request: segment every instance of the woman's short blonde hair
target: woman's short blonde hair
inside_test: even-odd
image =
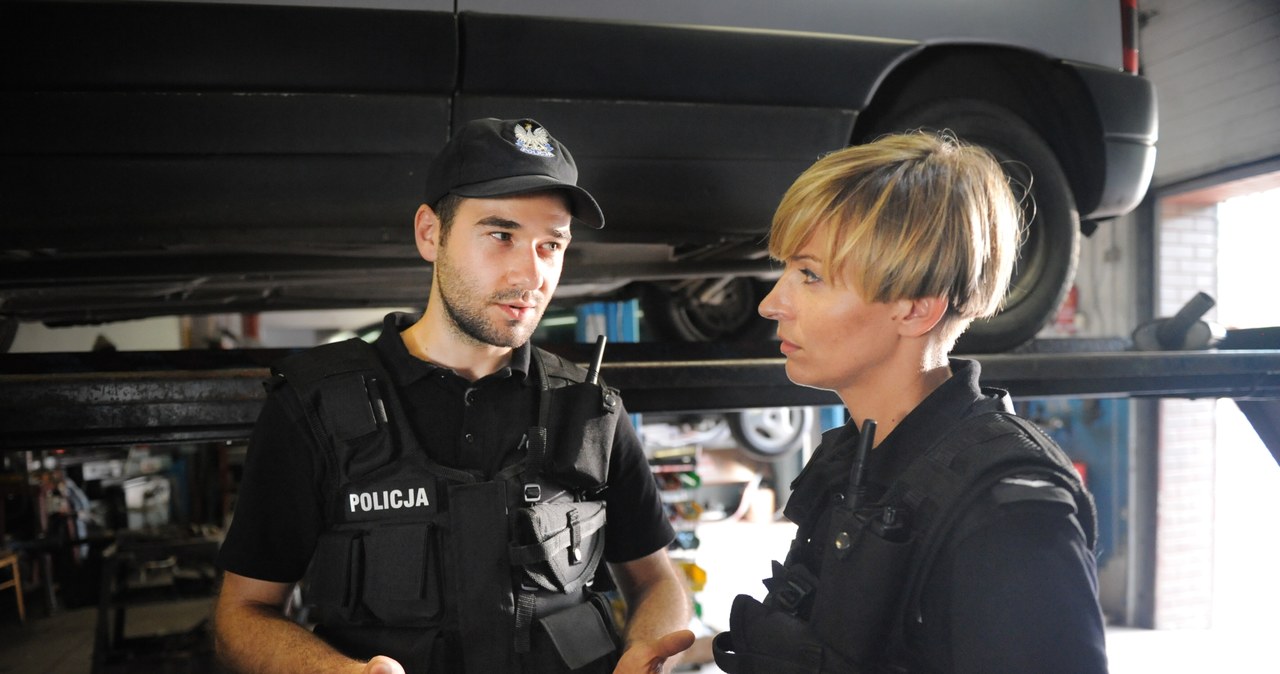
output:
[[[972,320],[993,315],[1000,307],[1008,286],[1022,236],[1021,212],[999,163],[987,150],[961,142],[949,134],[915,132],[885,136],[873,142],[836,151],[817,161],[795,181],[783,198],[773,220],[769,244],[770,255],[784,261],[815,240],[833,282],[850,284],[865,300],[881,302],[942,296],[948,301],[948,310],[936,330],[941,344],[947,352]]]

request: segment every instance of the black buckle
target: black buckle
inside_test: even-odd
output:
[[[774,561],[774,576],[765,582],[770,592],[766,600],[766,605],[772,606],[794,615],[798,614],[801,605],[813,592],[817,584],[817,578],[802,565],[785,566]]]
[[[775,600],[778,607],[790,613],[794,613],[806,597],[812,592],[812,588],[793,579],[787,579],[784,585],[776,594]]]

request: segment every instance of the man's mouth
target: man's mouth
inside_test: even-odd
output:
[[[528,304],[507,304],[499,304],[499,308],[512,320],[519,321],[524,321],[531,317],[536,311],[536,305]]]

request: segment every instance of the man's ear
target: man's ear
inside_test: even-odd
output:
[[[435,262],[438,250],[441,222],[431,207],[426,204],[421,204],[417,210],[414,220],[414,233],[415,243],[422,258],[429,262]]]
[[[900,334],[907,337],[918,337],[926,335],[934,328],[946,313],[948,303],[944,297],[925,297],[909,300],[900,300],[901,308],[899,327]]]

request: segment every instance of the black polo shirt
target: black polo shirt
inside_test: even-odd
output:
[[[382,333],[374,344],[398,391],[416,435],[434,461],[442,465],[492,474],[498,470],[504,457],[518,446],[527,428],[536,421],[537,377],[529,377],[532,347],[527,343],[514,350],[509,365],[474,382],[456,374],[451,370],[420,359],[409,353],[399,334],[417,318],[403,313],[393,313],[386,316]]]
[[[217,559],[221,568],[248,577],[276,582],[294,582],[303,576],[323,527],[324,463],[321,452],[314,448],[294,394],[286,384],[269,395],[253,431],[231,525]],[[431,459],[442,465],[492,474],[519,445],[525,430],[537,420],[538,378],[530,375],[532,347],[527,344],[514,350],[509,366],[473,382],[449,370],[411,356],[398,333],[416,321],[416,315],[389,313],[375,347],[392,379],[415,434]],[[607,512],[605,560],[616,563],[633,560],[666,547],[674,537],[639,439],[625,412],[620,414],[610,458],[605,495]]]

